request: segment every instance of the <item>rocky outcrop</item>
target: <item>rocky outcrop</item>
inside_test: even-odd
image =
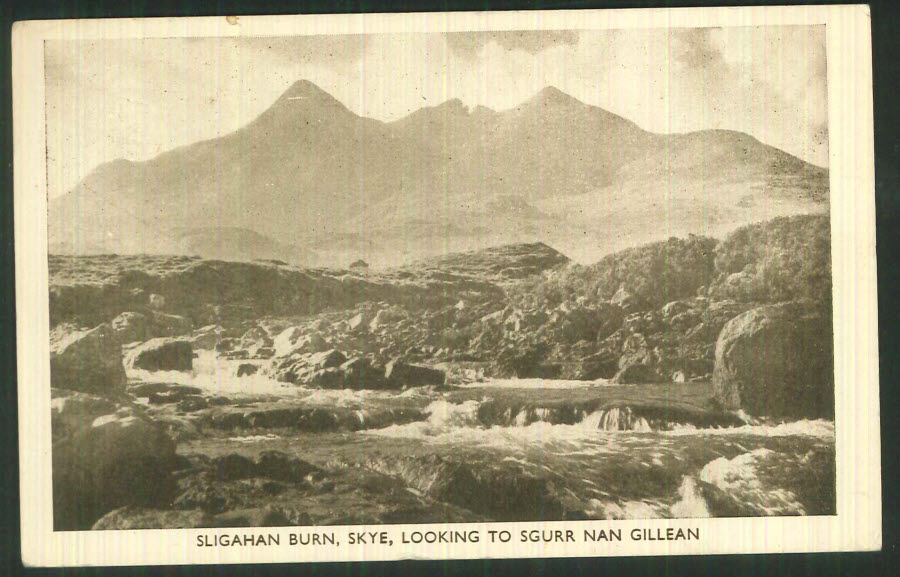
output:
[[[50,352],[51,387],[101,394],[114,394],[120,392],[124,386],[126,379],[120,342],[114,329],[107,323],[85,332],[64,326],[58,326],[51,335]]]
[[[146,342],[129,351],[127,358],[128,365],[133,368],[151,371],[191,371],[193,362],[193,351],[190,343],[187,339],[157,338]]]
[[[831,317],[818,310],[806,310],[797,302],[756,308],[738,316],[727,323],[720,334],[716,346],[713,380],[716,401],[729,410],[743,410],[752,415],[779,418],[832,418],[834,409],[833,336]]]
[[[110,401],[86,394],[57,395],[53,402],[53,444],[52,449],[54,530],[87,530],[105,513],[127,505],[156,508],[167,506],[173,497],[174,485],[171,474],[175,467],[175,444],[162,428],[137,409],[121,405],[110,405]]]

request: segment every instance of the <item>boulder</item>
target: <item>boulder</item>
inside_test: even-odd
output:
[[[291,353],[303,335],[303,331],[298,327],[294,326],[286,329],[277,335],[273,340],[273,347],[275,351],[275,356],[285,356]]]
[[[84,393],[51,388],[51,431],[53,442],[69,437],[80,431],[89,427],[97,417],[115,412],[121,406],[106,398]]]
[[[243,350],[247,350],[250,357],[261,356],[260,351],[264,349],[272,350],[274,341],[262,326],[257,326],[244,333],[240,339],[238,347]]]
[[[833,330],[831,316],[823,311],[805,309],[798,303],[786,303],[753,309],[734,318],[723,327],[716,345],[713,379],[715,399],[724,409],[743,410],[751,415],[778,418],[834,418],[834,402]]]
[[[365,311],[360,312],[348,321],[348,329],[352,332],[363,332],[367,330],[373,319],[372,314]]]
[[[301,482],[311,473],[318,471],[316,467],[305,461],[292,457],[286,453],[273,450],[267,450],[260,454],[257,467],[258,475],[264,477],[275,480],[291,483],[297,483]]]
[[[205,409],[210,405],[205,397],[198,395],[187,395],[178,402],[177,409],[181,412],[187,413]]]
[[[318,369],[337,368],[347,361],[346,356],[339,351],[333,349],[309,355],[307,363],[312,369]]]
[[[390,307],[378,311],[369,325],[370,331],[376,331],[385,328],[385,326],[395,323],[406,318],[404,311],[398,307]]]
[[[252,375],[258,372],[259,366],[255,364],[251,363],[242,363],[237,366],[236,372],[236,376],[240,377]]]
[[[196,350],[215,350],[222,339],[224,330],[220,325],[207,325],[195,331],[191,339],[192,348]]]
[[[129,343],[137,341],[144,341],[152,337],[148,335],[148,330],[149,322],[146,316],[140,313],[132,312],[122,312],[109,323],[116,333],[119,340],[124,343]]]
[[[66,330],[57,330],[51,337],[50,352],[51,387],[101,394],[115,394],[121,392],[127,379],[123,363],[121,344],[114,329],[108,324],[103,324],[89,331]]]
[[[52,443],[54,530],[87,530],[107,512],[127,505],[155,508],[166,508],[174,496],[175,485],[171,475],[176,465],[175,444],[158,425],[133,411],[121,411],[98,417],[92,423]]]
[[[285,341],[281,342],[281,348],[276,341],[274,357],[282,357],[297,354],[319,353],[327,351],[332,348],[330,344],[323,337],[315,333],[299,336],[294,343],[285,352]]]
[[[187,339],[164,338],[156,338],[146,342],[129,351],[127,360],[129,367],[151,371],[191,371],[193,362],[193,351],[190,343]]]
[[[617,384],[650,384],[664,382],[668,380],[661,376],[654,367],[640,362],[636,362],[623,366],[609,382]]]
[[[340,370],[343,374],[343,378],[344,388],[348,388],[356,390],[373,389],[381,389],[386,387],[387,382],[384,369],[373,366],[369,360],[364,358],[355,358],[345,362],[340,366]]]
[[[151,337],[184,336],[190,334],[193,329],[193,322],[189,319],[182,316],[157,312],[152,312],[149,318],[151,334],[147,336]]]
[[[443,385],[446,377],[443,371],[424,366],[408,364],[396,358],[385,366],[385,378],[390,388],[400,388],[429,385]]]

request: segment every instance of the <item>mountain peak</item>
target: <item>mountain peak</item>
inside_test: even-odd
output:
[[[331,105],[338,105],[344,108],[342,104],[330,94],[312,82],[306,79],[302,79],[293,83],[281,96],[278,101],[281,102],[295,101],[307,104],[312,103],[319,103]]]
[[[544,105],[579,104],[584,104],[574,97],[560,90],[554,86],[548,85],[535,95],[531,100],[531,102]]]

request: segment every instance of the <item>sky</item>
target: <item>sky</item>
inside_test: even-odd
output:
[[[45,44],[46,111],[48,146],[48,193],[51,198],[66,193],[100,164],[119,158],[144,160],[181,145],[224,135],[245,125],[271,105],[295,80],[308,79],[333,95],[355,113],[385,121],[396,120],[420,108],[458,97],[467,106],[483,105],[499,111],[514,107],[547,86],[554,86],[580,100],[628,118],[647,130],[664,134],[716,128],[742,131],[816,165],[828,167],[825,26],[769,26],[763,27],[586,31],[582,30],[249,38],[134,39],[89,41],[57,40]]]

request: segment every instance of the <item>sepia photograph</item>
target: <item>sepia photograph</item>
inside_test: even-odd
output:
[[[607,524],[618,521],[836,517],[839,513],[839,455],[838,398],[874,391],[836,380],[836,258],[829,115],[829,52],[825,22],[724,25],[656,25],[519,27],[509,18],[497,29],[400,29],[261,34],[262,26],[229,35],[50,34],[42,40],[43,189],[28,190],[44,203],[42,315],[47,382],[34,389],[46,414],[50,533],[189,529],[190,549],[226,548],[483,545],[493,524],[532,523],[508,534],[524,545],[703,541],[716,525]],[[292,528],[284,535],[251,528]]]

